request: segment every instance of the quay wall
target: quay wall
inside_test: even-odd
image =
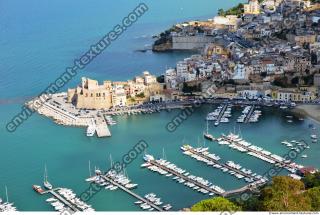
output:
[[[175,50],[190,50],[201,49],[205,47],[205,45],[214,41],[214,37],[206,36],[173,36],[172,39],[172,49]]]

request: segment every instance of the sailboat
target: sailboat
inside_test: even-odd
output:
[[[206,133],[204,133],[204,138],[209,140],[213,140],[214,139],[212,135],[210,133],[209,135],[208,128],[208,119],[207,122],[207,126]]]
[[[54,187],[49,183],[48,178],[48,177],[46,165],[45,166],[44,180],[43,184],[46,189],[50,190]]]

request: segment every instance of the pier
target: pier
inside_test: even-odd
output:
[[[172,174],[186,181],[187,182],[189,182],[211,193],[221,196],[223,195],[223,192],[220,192],[210,187],[198,182],[198,181],[192,179],[183,174],[182,174],[167,167],[158,163],[157,161],[153,160],[149,160],[148,162],[152,165],[153,165]]]
[[[300,165],[298,165],[277,155],[249,143],[241,139],[239,139],[239,136],[233,134],[229,134],[228,136],[223,135],[222,137],[217,139],[219,142],[223,139],[223,145],[227,145],[231,148],[234,148],[242,152],[246,152],[248,154],[275,165],[276,166],[280,167],[285,168],[291,172],[295,172],[298,167],[303,167]]]
[[[221,165],[220,166],[225,168],[236,173],[237,174],[241,175],[252,180],[253,181],[257,181],[261,179],[256,178],[250,174],[244,172],[238,169],[221,162],[212,158],[213,157],[208,156],[204,153],[199,152],[195,150],[195,149],[190,146],[189,147],[185,146],[183,150],[191,153],[198,156],[215,164]],[[208,153],[207,149],[205,152]],[[211,166],[213,167],[212,164]]]
[[[91,206],[80,200],[80,198],[77,198],[75,193],[71,190],[66,188],[56,188],[52,189],[43,191],[39,191],[35,190],[41,195],[50,194],[52,195],[52,198],[47,199],[46,202],[51,204],[57,211],[62,212],[67,209],[69,209],[74,212],[82,211],[85,212],[91,212],[95,210],[91,207]]]
[[[250,108],[250,109],[245,119],[244,123],[248,123],[252,115],[255,108],[255,105],[252,105]]]
[[[220,123],[222,116],[223,118],[224,113],[226,110],[228,106],[227,104],[224,104],[220,112],[216,121],[217,125],[218,124]]]
[[[128,189],[119,183],[115,181],[111,178],[106,175],[100,174],[102,175],[98,175],[106,181],[110,183],[119,188],[130,195],[143,202],[149,205],[153,208],[158,211],[162,211],[164,210],[150,201],[142,197]]]
[[[69,207],[69,208],[75,212],[79,211],[76,207],[75,205],[68,201],[60,195],[59,194],[54,191],[56,190],[49,190],[48,193],[52,194],[52,195],[65,205]],[[57,190],[60,189],[59,187]]]
[[[104,118],[100,117],[95,117],[95,121],[96,125],[95,126],[98,138],[99,137],[110,137],[111,135],[111,133],[106,122]]]

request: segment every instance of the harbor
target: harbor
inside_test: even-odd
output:
[[[232,195],[250,190],[249,184],[244,184],[244,179],[237,179],[234,175],[230,176],[228,172],[208,168],[204,163],[198,162],[183,154],[180,150],[184,138],[186,143],[195,142],[193,146],[197,147],[196,143],[205,128],[204,118],[212,108],[211,104],[202,107],[177,129],[170,139],[166,140],[168,133],[164,128],[170,120],[180,113],[179,109],[168,112],[164,111],[153,114],[144,114],[133,116],[128,121],[125,117],[113,116],[113,120],[117,121],[117,125],[111,127],[114,136],[110,139],[90,138],[90,143],[85,136],[82,129],[65,128],[54,125],[51,121],[35,116],[35,124],[40,127],[48,126],[49,132],[33,134],[31,132],[25,131],[29,136],[26,140],[33,144],[32,150],[43,151],[39,156],[40,160],[33,171],[38,175],[43,175],[43,163],[46,162],[50,166],[49,175],[59,179],[59,187],[66,187],[71,188],[79,194],[90,186],[84,179],[88,174],[86,168],[89,159],[98,166],[102,167],[106,166],[106,155],[109,151],[116,160],[120,160],[123,153],[131,149],[138,134],[148,132],[150,136],[148,153],[160,156],[164,147],[169,162],[176,164],[194,175],[207,179],[225,190],[225,195]],[[285,140],[289,141],[305,139],[311,141],[310,135],[315,133],[319,136],[319,125],[307,119],[300,121],[293,118],[293,123],[288,126],[285,116],[289,113],[278,111],[276,116],[267,108],[263,108],[264,118],[259,126],[250,123],[241,125],[242,132],[245,136],[245,140],[279,155],[283,155],[291,149],[280,143]],[[139,165],[143,164],[138,159],[125,168],[134,184],[138,184],[138,189],[130,190],[145,199],[145,194],[154,193],[161,197],[165,203],[167,202],[173,205],[173,210],[178,210],[209,197],[163,175],[161,176],[147,169],[143,170]],[[9,201],[14,203],[18,210],[41,210],[54,211],[53,207],[44,200],[53,197],[50,193],[41,197],[33,193],[29,185],[38,182],[34,175],[28,175],[28,170],[20,170],[26,175],[27,191],[15,185],[19,182],[15,177],[8,181],[3,178],[2,183],[8,185]],[[102,189],[99,195],[90,200],[90,204],[96,210],[119,211],[123,210],[138,211],[145,210],[134,202],[142,201],[118,188],[113,191]],[[209,147],[209,152],[221,157],[220,162],[224,163],[229,160],[259,174],[263,173],[271,167],[270,163],[252,156],[245,155],[220,144],[207,142],[205,147]],[[17,153],[18,160],[14,157],[1,161],[8,165],[3,169],[11,175],[11,169],[20,168],[14,164],[31,166],[30,156],[33,152],[28,148],[31,144],[24,144],[28,146],[22,151],[16,151],[13,143],[11,149],[3,152],[7,154]],[[307,166],[314,166],[318,168],[317,161],[317,153],[320,144],[310,144],[310,149],[300,155],[295,162]],[[230,131],[231,125],[222,123],[217,127],[209,123],[209,131],[216,140],[222,133]],[[67,155],[56,148],[67,150],[69,156],[62,160],[61,156]],[[233,108],[233,115],[241,114],[240,108]],[[128,142],[119,136],[125,131]],[[21,192],[29,199],[18,199]],[[310,123],[314,124],[315,130],[309,127]],[[308,158],[301,158],[302,154],[307,154]],[[75,139],[70,140],[70,136],[74,135]],[[5,202],[5,194],[3,190],[3,199]],[[65,162],[72,159],[76,162]],[[185,198],[178,198],[182,194]],[[287,175],[284,170],[281,174]],[[72,171],[72,175],[66,173]]]

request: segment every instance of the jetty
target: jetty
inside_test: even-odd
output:
[[[78,210],[75,205],[68,201],[60,195],[53,190],[51,190],[47,191],[51,194],[61,202],[65,205],[69,207],[72,211],[77,212]]]
[[[272,164],[278,167],[284,168],[293,173],[295,173],[297,169],[304,167],[301,165],[296,164],[291,161],[284,158],[278,155],[272,153],[262,148],[249,143],[241,138],[237,135],[231,133],[228,135],[222,135],[221,138],[217,138],[216,141],[221,145],[228,145],[229,147],[245,153],[258,158],[264,161]]]
[[[158,211],[163,211],[163,209],[153,203],[145,198],[144,198],[139,195],[128,189],[122,185],[118,183],[111,178],[105,175],[100,175],[101,178],[119,188],[130,195],[143,202],[149,205],[153,208]]]
[[[229,161],[229,164],[220,162],[220,157],[214,154],[210,154],[208,151],[208,148],[193,148],[193,147],[189,145],[185,145],[181,147],[181,148],[184,154],[185,154],[212,167],[217,168],[232,175],[233,175],[239,179],[245,179],[247,183],[248,182],[259,181],[261,180],[262,176],[258,175],[250,170],[245,169],[240,166],[240,165],[233,163],[233,167],[231,164],[231,161]],[[235,167],[238,166],[238,168]]]
[[[101,116],[97,110],[90,110],[92,111],[78,109],[74,108],[73,104],[65,102],[67,95],[66,93],[56,93],[58,94],[47,95],[48,99],[40,104],[40,105],[37,109],[32,105],[37,102],[37,98],[36,98],[26,103],[28,107],[38,112],[40,114],[52,118],[57,124],[69,126],[83,127],[87,127],[91,126],[95,127],[98,137],[108,137],[112,135],[105,120],[103,116]]]
[[[161,160],[157,160],[150,158],[152,159],[147,159],[145,164],[143,164],[143,167],[147,167],[148,169],[159,173],[168,177],[171,176],[175,176],[174,179],[176,179],[179,183],[183,183],[187,186],[205,194],[213,195],[214,194],[221,196],[222,196],[225,191],[221,188],[209,182],[209,181],[199,177],[192,175],[188,172],[179,168],[175,165],[167,161],[162,159]],[[170,166],[171,168],[168,167]]]
[[[80,198],[77,198],[75,193],[70,189],[66,188],[62,188],[58,187],[59,188],[55,188],[47,190],[41,191],[37,191],[38,193],[42,195],[51,194],[52,197],[46,200],[49,203],[54,207],[56,211],[62,212],[66,210],[70,210],[74,212],[82,211],[85,212],[90,212],[94,211],[91,206],[80,200]]]
[[[255,105],[251,105],[253,106],[250,106],[250,109],[246,116],[245,121],[244,119],[244,123],[248,123],[254,111],[255,107]]]
[[[220,123],[221,121],[222,116],[223,118],[224,112],[225,112],[228,105],[226,104],[224,105],[223,105],[222,109],[221,109],[216,121],[216,123]]]
[[[101,117],[95,117],[95,121],[96,125],[95,126],[98,138],[99,137],[110,137],[111,135],[111,133],[108,127],[107,123],[105,119]]]

